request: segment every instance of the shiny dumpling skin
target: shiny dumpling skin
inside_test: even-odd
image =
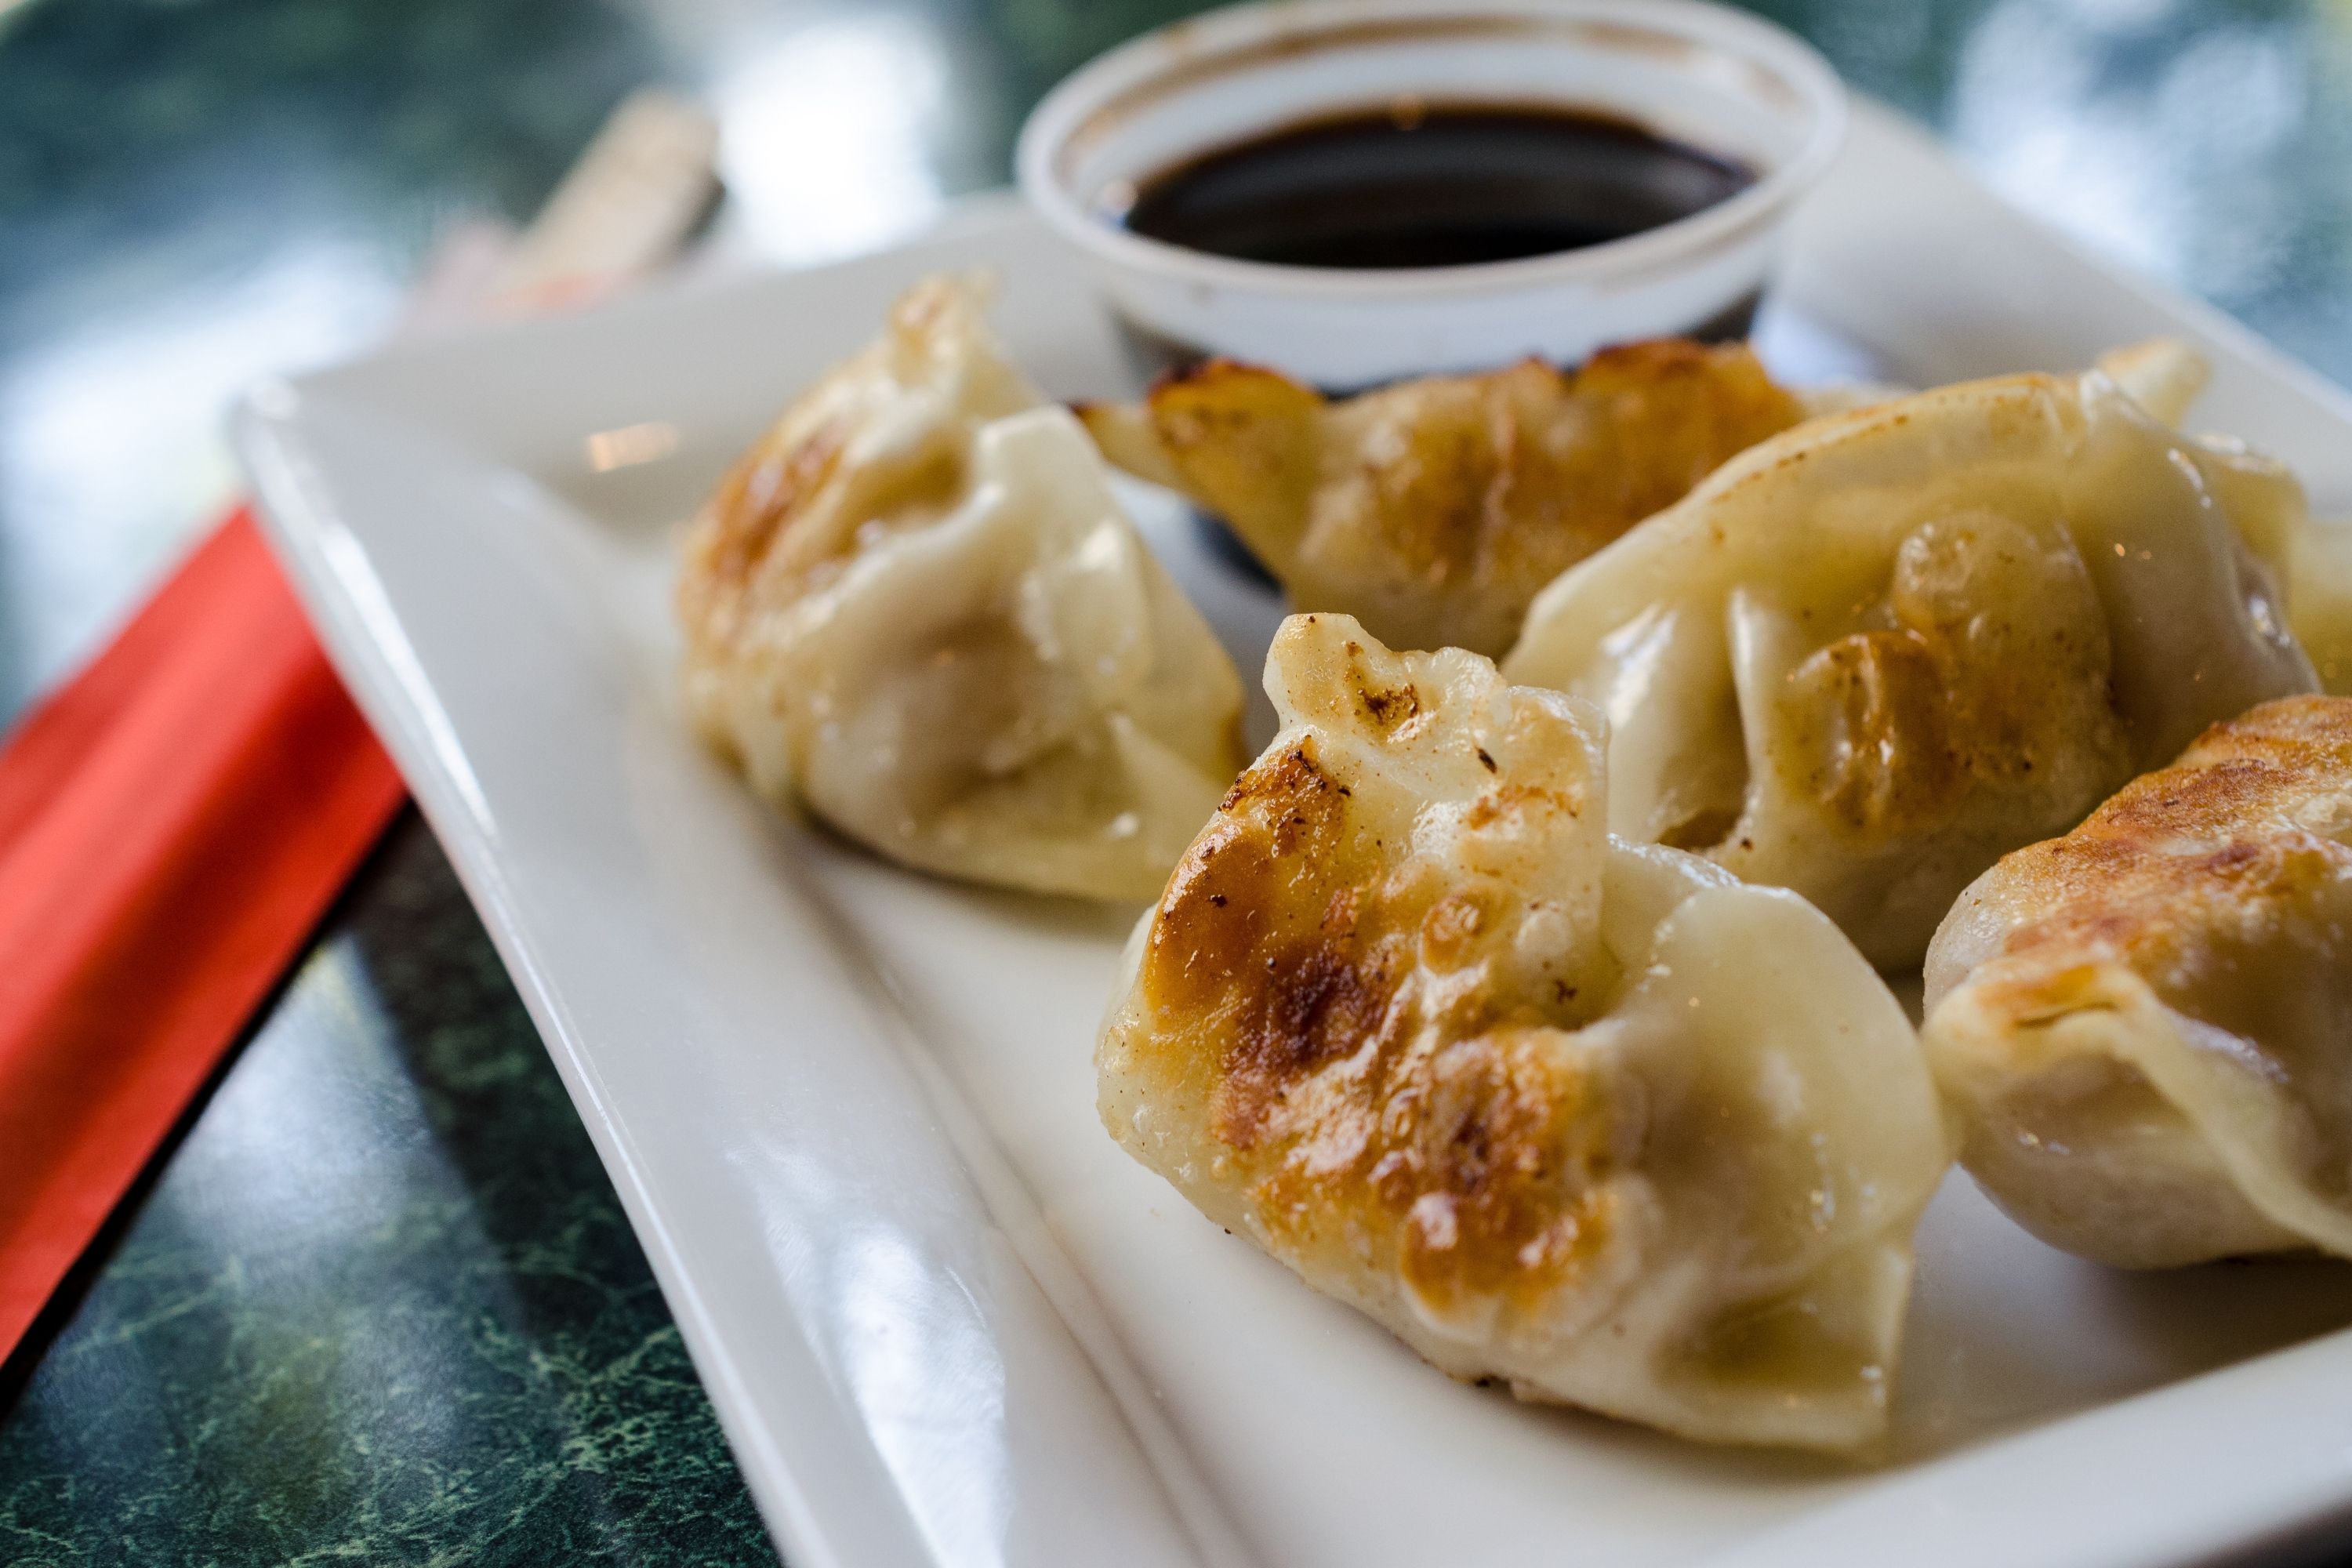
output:
[[[2352,695],[2352,521],[2309,519],[2285,510],[2257,508],[2251,514],[2257,525],[2269,523],[2269,532],[2249,542],[2276,569],[2286,596],[2290,626],[2314,667],[2321,689],[2334,695]],[[2144,407],[2168,426],[2182,426],[2209,378],[2209,366],[2201,355],[2178,340],[2159,339],[2103,354],[2097,363]],[[2266,461],[2223,437],[2208,437],[2208,447],[2231,452],[2238,467],[2259,470]]]
[[[1093,405],[1080,411],[1108,456],[1142,477],[1171,486],[1224,518],[1288,591],[1296,608],[1349,613],[1392,646],[1433,648],[1454,645],[1498,658],[1517,637],[1528,602],[1555,575],[1684,493],[1728,456],[1796,423],[1805,413],[1799,397],[1774,384],[1747,348],[1659,340],[1604,350],[1574,372],[1531,360],[1490,374],[1420,378],[1337,400],[1271,370],[1219,360],[1161,381],[1141,405]]]
[[[1883,967],[1915,965],[1956,893],[2006,851],[2065,830],[2137,771],[2166,761],[2204,725],[2272,697],[2314,689],[2312,668],[2288,631],[2277,576],[2304,513],[2300,489],[2282,468],[2228,445],[2184,440],[2096,371],[2076,377],[2022,375],[1946,387],[1814,421],[1736,458],[1687,498],[1547,587],[1506,668],[1512,679],[1579,692],[1601,703],[1612,719],[1612,827],[1623,836],[1692,847],[1748,880],[1795,889],[1823,909]]]
[[[1045,405],[989,333],[973,283],[946,276],[924,281],[897,303],[884,336],[808,390],[737,465],[686,535],[677,602],[686,635],[685,692],[692,720],[764,795],[802,802],[835,827],[893,859],[936,873],[1026,889],[1117,900],[1150,900],[1239,767],[1240,682],[1228,657],[1121,513],[1093,446],[1066,410]]]
[[[1926,1045],[1939,1084],[1964,1121],[1964,1162],[1997,1203],[2052,1245],[2120,1266],[2159,1267],[2307,1246],[2352,1258],[2352,699],[2308,696],[2275,700],[2208,731],[2172,766],[2134,780],[2067,836],[2011,853],[1962,895],[1927,956]]]
[[[1253,1240],[1316,1289],[1363,1310],[1453,1376],[1505,1380],[1521,1397],[1577,1405],[1704,1440],[1852,1450],[1882,1434],[1907,1293],[1913,1226],[1950,1158],[1932,1089],[1907,1020],[1880,978],[1828,921],[1790,893],[1743,885],[1696,858],[1606,833],[1602,726],[1591,706],[1558,693],[1507,687],[1486,659],[1462,650],[1392,655],[1347,616],[1300,616],[1276,636],[1265,677],[1284,728],[1234,786],[1136,934],[1097,1050],[1100,1113],[1114,1138],[1219,1224]]]

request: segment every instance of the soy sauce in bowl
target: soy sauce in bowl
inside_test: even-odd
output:
[[[1307,121],[1193,158],[1140,183],[1122,209],[1106,213],[1139,235],[1211,255],[1283,266],[1353,269],[1405,269],[1507,261],[1578,250],[1662,226],[1727,200],[1754,183],[1756,173],[1736,161],[1660,135],[1631,121],[1563,107],[1407,100],[1381,109]]]
[[[1612,341],[1732,330],[1780,258],[1794,205],[1830,169],[1844,132],[1844,94],[1833,70],[1810,45],[1745,10],[1701,0],[1651,6],[1615,0],[1247,0],[1171,25],[1108,51],[1047,93],[1023,127],[1016,160],[1022,189],[1045,226],[1068,244],[1112,313],[1137,336],[1189,356],[1221,355],[1267,364],[1322,388],[1362,387],[1408,376],[1482,370],[1528,355],[1577,363]]]

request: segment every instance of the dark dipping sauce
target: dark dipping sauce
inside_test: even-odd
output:
[[[1665,138],[1630,121],[1558,107],[1402,102],[1389,108],[1305,121],[1177,165],[1144,183],[1118,220],[1135,233],[1196,251],[1250,261],[1310,268],[1394,269],[1499,262],[1576,250],[1662,226],[1721,202],[1754,183],[1754,172],[1732,160]]]

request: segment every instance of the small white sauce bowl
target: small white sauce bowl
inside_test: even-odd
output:
[[[1832,161],[1843,135],[1846,100],[1836,74],[1815,51],[1788,32],[1750,15],[1697,0],[1269,0],[1171,24],[1106,53],[1055,87],[1027,120],[1016,153],[1020,185],[1037,212],[1091,261],[1102,289],[1129,323],[1178,355],[1215,354],[1265,363],[1330,389],[1360,386],[1413,374],[1494,366],[1529,354],[1573,363],[1608,342],[1685,332],[1736,314],[1765,285],[1790,209]],[[1399,100],[1571,108],[1607,114],[1749,166],[1758,180],[1730,198],[1672,224],[1582,249],[1496,263],[1378,270],[1282,266],[1218,257],[1146,237],[1119,225],[1122,195],[1194,158],[1313,118],[1385,108]]]

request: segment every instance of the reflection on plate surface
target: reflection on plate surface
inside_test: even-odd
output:
[[[2063,1487],[2066,1522],[2121,1563],[2167,1563],[2347,1500],[2340,1402],[2326,1393],[2352,1363],[2342,1335],[2201,1380],[2181,1380],[2352,1320],[2352,1271],[2284,1264],[2121,1283],[2030,1241],[1958,1181],[1931,1207],[1891,1468],[1865,1472],[1779,1456],[1708,1451],[1597,1419],[1529,1407],[1436,1377],[1376,1327],[1313,1295],[1124,1157],[1095,1124],[1090,1051],[1125,921],[1057,902],[975,894],[887,868],[756,805],[677,732],[665,598],[667,529],[792,387],[859,340],[898,287],[945,260],[993,262],[1006,279],[1001,322],[1026,365],[1056,395],[1102,396],[1129,389],[1112,329],[1073,299],[1060,252],[1003,207],[976,207],[927,243],[867,262],[396,357],[307,380],[289,414],[249,416],[242,437],[338,655],[416,776],[614,1172],[761,1501],[799,1563],[1137,1560],[1369,1564],[1501,1558],[1575,1542],[1593,1563],[1656,1563],[1738,1550],[1745,1563],[1878,1562],[1891,1529],[1954,1562],[2025,1561],[2052,1487]],[[1806,221],[1768,343],[1919,380],[2080,363],[2108,344],[2178,329],[2216,359],[2210,419],[2259,436],[2302,469],[2322,503],[2352,495],[2347,405],[2200,313],[2128,291],[1970,190],[1914,134],[1874,114]],[[498,826],[477,826],[320,541],[344,529],[394,613]],[[1255,667],[1277,606],[1206,556],[1173,503],[1136,489],[1139,522],[1247,668]],[[581,459],[584,436],[655,419],[681,431],[677,457],[598,477]],[[756,366],[723,351],[751,331],[777,347]],[[2240,1447],[2217,1457],[2204,1436],[2226,1426]]]

